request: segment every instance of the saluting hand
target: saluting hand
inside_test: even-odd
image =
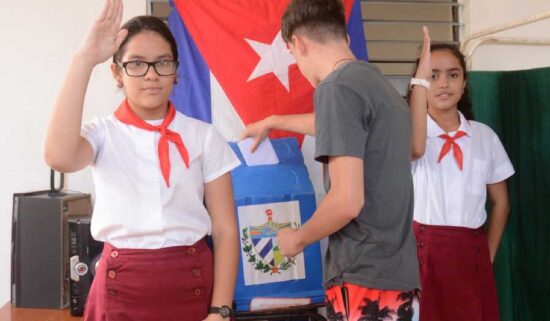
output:
[[[431,42],[428,29],[425,25],[422,29],[423,31],[423,43],[421,55],[420,55],[418,67],[416,73],[415,78],[421,78],[430,81],[432,76],[431,59],[431,54],[430,50]]]
[[[122,0],[105,0],[105,4],[101,13],[91,26],[85,39],[79,51],[82,56],[86,57],[88,61],[94,65],[100,64],[113,56],[128,33],[125,29],[120,30],[123,8]]]

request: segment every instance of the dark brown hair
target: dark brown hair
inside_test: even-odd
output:
[[[464,78],[465,83],[468,77],[466,67],[465,57],[456,45],[448,44],[441,43],[439,44],[432,44],[430,48],[430,52],[441,51],[448,51],[452,55],[458,60],[463,72]],[[472,105],[469,93],[468,86],[465,86],[464,91],[457,105],[458,110],[464,115],[466,119],[471,120],[475,119],[473,114]],[[415,74],[418,67],[419,59],[417,59],[415,69],[413,75]],[[411,93],[410,88],[407,94],[407,100],[409,101]]]
[[[344,8],[340,0],[293,0],[286,9],[282,19],[282,28],[281,26],[282,37],[285,42],[290,42],[293,34],[302,32],[310,38],[318,42],[323,43],[327,40],[332,39],[347,39],[347,35]]]
[[[177,45],[175,39],[167,25],[160,19],[156,17],[143,15],[145,16],[137,16],[127,21],[121,28],[128,30],[128,34],[113,57],[113,63],[120,62],[124,53],[126,45],[135,35],[145,31],[149,31],[157,33],[169,43],[174,60],[178,60],[178,54]]]

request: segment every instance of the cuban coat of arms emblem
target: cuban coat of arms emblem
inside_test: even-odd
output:
[[[303,254],[291,258],[282,256],[279,249],[277,237],[278,231],[284,228],[297,228],[301,225],[299,205],[298,201],[285,202],[243,206],[238,207],[239,225],[241,239],[241,255],[244,275],[245,285],[252,285],[301,279],[305,279],[305,270]]]

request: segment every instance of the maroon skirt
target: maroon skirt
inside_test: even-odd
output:
[[[180,320],[199,321],[205,319],[211,299],[213,283],[213,260],[211,252],[205,241],[202,240],[191,246],[180,246],[153,250],[141,249],[118,249],[108,244],[105,244],[87,301],[84,316],[84,321],[169,320]]]
[[[414,228],[416,239],[421,281],[420,301],[420,321],[437,321],[500,321],[497,295],[488,246],[487,238],[482,228],[474,229],[459,227],[426,225],[414,222]]]

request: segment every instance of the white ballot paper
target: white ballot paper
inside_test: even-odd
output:
[[[264,139],[259,145],[255,152],[253,154],[250,150],[254,140],[253,138],[247,138],[237,143],[242,154],[247,166],[270,165],[278,164],[279,160],[276,154],[269,138]]]

